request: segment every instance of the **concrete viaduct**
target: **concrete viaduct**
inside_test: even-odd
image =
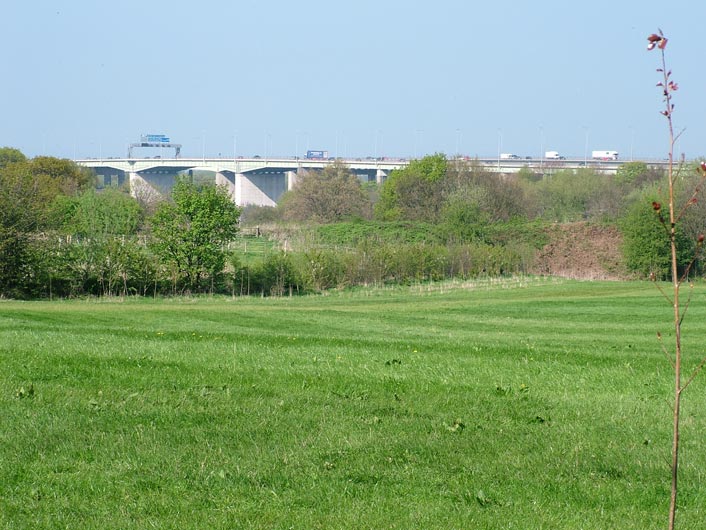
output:
[[[178,175],[196,171],[208,171],[216,174],[216,184],[225,186],[229,191],[235,203],[241,206],[248,205],[274,206],[283,194],[295,185],[298,172],[321,169],[331,164],[330,160],[315,159],[207,158],[178,158],[168,159],[160,158],[120,159],[76,159],[77,164],[94,170],[98,178],[98,186],[121,186],[128,184],[133,195],[154,194],[168,192],[172,187]],[[406,166],[409,162],[402,160],[364,160],[342,160],[362,182],[382,182],[392,170]]]
[[[225,186],[237,205],[275,206],[283,194],[295,185],[297,174],[301,171],[322,169],[333,162],[329,159],[221,158],[154,158],[123,159],[113,158],[76,160],[76,164],[93,169],[97,175],[99,187],[129,185],[132,195],[146,197],[169,192],[178,175],[196,171],[206,171],[216,173],[216,184]],[[363,182],[383,182],[392,170],[405,167],[410,161],[402,159],[369,159],[340,160]],[[586,165],[584,160],[563,160],[559,163],[554,161],[479,159],[490,171],[504,172],[515,172],[525,166],[544,172],[561,167],[574,169]],[[624,161],[599,162],[591,161],[589,165],[609,173],[614,172]]]

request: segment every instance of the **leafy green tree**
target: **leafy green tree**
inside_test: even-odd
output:
[[[634,161],[632,162],[627,162],[619,166],[616,172],[615,180],[619,183],[623,183],[634,184],[640,177],[648,172],[648,167],[646,163],[641,161]]]
[[[407,167],[392,171],[380,190],[380,196],[375,208],[376,217],[382,220],[391,221],[403,220],[432,221],[438,220],[442,209],[444,192],[442,183],[446,176],[448,163],[444,154],[436,154],[427,156],[419,160],[413,160]]]
[[[389,220],[403,220],[436,222],[439,218],[443,204],[443,198],[441,187],[439,183],[424,177],[411,171],[406,171],[396,176],[394,182],[395,188],[396,208],[390,209],[389,212],[399,212],[398,216],[391,216]],[[381,195],[381,199],[385,199],[387,195]]]
[[[573,222],[587,219],[597,200],[604,192],[609,181],[607,177],[590,169],[582,169],[577,171],[571,170],[561,170],[545,177],[534,185],[536,192],[535,198],[538,202],[538,215],[548,221],[561,222]],[[600,209],[597,205],[596,212]]]
[[[46,188],[50,198],[60,194],[67,195],[75,195],[81,191],[95,186],[95,176],[92,170],[79,166],[70,160],[44,156],[34,158],[27,162],[31,175]]]
[[[222,272],[226,261],[225,245],[234,239],[238,231],[239,209],[232,201],[226,189],[211,185],[198,186],[181,180],[172,190],[171,200],[161,203],[150,222],[153,238],[152,247],[163,262],[172,267],[176,274],[176,280],[189,290],[199,290],[204,287],[203,280],[209,278],[213,282],[218,274]]]
[[[31,238],[27,232],[20,232],[0,226],[0,295],[12,298],[24,298],[25,281],[32,268]]]
[[[0,171],[0,219],[2,226],[6,229],[27,232],[37,228],[41,215],[40,211],[44,205],[42,191],[39,184],[30,174],[26,165],[17,163],[9,165]]]
[[[442,228],[447,241],[469,241],[484,240],[490,218],[482,206],[487,196],[486,190],[479,187],[473,188],[469,187],[462,190],[459,190],[445,201],[442,213]]]
[[[628,269],[643,277],[653,276],[660,280],[668,277],[670,271],[671,261],[670,241],[666,235],[666,230],[655,211],[655,205],[661,205],[665,200],[655,188],[643,192],[642,200],[635,201],[619,224],[623,237],[623,251]],[[681,269],[689,263],[694,253],[694,242],[686,237],[680,225],[675,236],[678,264]]]
[[[696,241],[701,234],[706,234],[706,200],[703,200],[701,190],[704,178],[701,172],[690,167],[685,170],[686,174],[680,175],[681,184],[680,189],[675,190],[677,204],[688,204],[688,208],[685,208],[680,219],[681,225],[685,235],[689,240]],[[701,269],[701,259],[695,266]],[[693,190],[697,190],[695,194]]]
[[[32,234],[41,224],[43,216],[43,190],[40,184],[32,175],[26,162],[17,161],[0,168],[0,296],[21,297],[26,293],[27,280],[34,268],[32,245]]]
[[[618,167],[615,176],[615,182],[620,185],[626,184],[632,187],[633,189],[643,187],[664,178],[664,171],[648,166],[645,162],[639,161],[632,161],[625,163]]]
[[[84,190],[91,189],[94,182],[93,174],[89,169],[81,168],[71,161],[49,157],[40,157],[30,160],[13,162],[0,169],[0,176],[7,208],[21,213],[23,217],[33,219],[34,228],[43,227],[49,216],[51,203],[61,196],[73,196]]]
[[[89,189],[75,197],[59,196],[52,205],[51,211],[54,225],[67,234],[93,238],[100,238],[119,235],[135,235],[142,222],[143,212],[135,199],[124,192],[114,188],[109,188],[99,192]]]
[[[482,212],[489,222],[493,223],[518,218],[524,218],[526,214],[524,191],[516,176],[500,174],[490,171],[477,161],[456,161],[450,165],[445,178],[443,187],[445,203],[452,199],[457,200],[463,196]]]
[[[312,171],[301,173],[295,186],[281,201],[281,207],[285,219],[299,221],[311,221],[321,223],[328,223],[369,217],[370,208],[370,202],[367,195],[363,190],[359,179],[350,171],[349,167],[338,160],[321,171]]]
[[[15,163],[25,162],[27,160],[25,155],[19,150],[15,148],[7,147],[2,147],[0,150],[0,170],[10,164]]]
[[[541,173],[536,172],[532,170],[529,166],[524,166],[517,172],[518,179],[521,181],[531,182],[535,182],[540,181],[542,177]]]
[[[48,225],[71,237],[58,250],[58,260],[61,264],[56,274],[67,276],[68,283],[71,287],[70,294],[80,295],[87,294],[104,295],[127,294],[131,292],[145,292],[143,286],[136,284],[136,279],[141,277],[148,252],[135,236],[142,222],[143,212],[136,200],[120,190],[111,188],[98,192],[91,188],[76,196],[59,195],[52,204]]]
[[[436,154],[426,156],[420,159],[411,161],[408,167],[421,174],[424,178],[433,182],[437,182],[446,177],[449,164],[445,155],[441,153],[434,153]]]

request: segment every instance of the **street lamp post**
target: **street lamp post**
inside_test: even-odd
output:
[[[631,136],[630,147],[630,160],[632,163],[633,159],[633,150],[634,138],[634,134],[635,132],[633,127],[630,127]]]
[[[378,135],[381,135],[381,131],[377,129],[375,130],[374,139],[374,157],[377,161],[378,157]]]
[[[423,132],[420,128],[415,131],[414,144],[414,158],[417,159],[418,155],[418,147],[421,148],[422,138]]]
[[[540,124],[539,131],[540,151],[539,156],[539,160],[540,160],[539,164],[540,174],[542,171],[543,167],[544,153],[543,148],[544,150],[543,139],[543,126],[541,125]]]
[[[584,166],[588,165],[587,164],[588,141],[589,135],[589,128],[585,126],[584,125],[585,139],[584,160]]]
[[[272,143],[271,138],[271,134],[267,131],[265,131],[264,140],[264,158],[266,162],[271,154],[268,150],[269,148],[271,151]]]

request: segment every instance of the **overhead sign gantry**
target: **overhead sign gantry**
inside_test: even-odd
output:
[[[128,148],[128,159],[133,159],[132,155],[133,149],[138,147],[143,148],[151,148],[155,147],[160,148],[175,148],[175,158],[179,158],[182,145],[181,144],[171,143],[170,138],[162,134],[147,134],[141,136],[140,142],[130,144]]]

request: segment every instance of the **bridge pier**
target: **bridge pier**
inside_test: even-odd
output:
[[[236,180],[237,174],[233,172],[229,171],[218,171],[215,175],[215,182],[217,186],[222,186],[226,188],[230,197],[232,201],[238,204],[236,193]]]
[[[162,193],[157,189],[141,175],[137,172],[129,172],[129,185],[130,195],[136,199],[140,200],[141,202],[150,203],[162,197]]]
[[[281,173],[252,173],[242,173],[236,174],[236,200],[238,205],[249,205],[268,206],[273,207],[277,205],[277,201],[286,190],[287,183],[285,174]]]
[[[233,201],[239,206],[251,205],[264,206],[276,206],[278,198],[288,189],[290,176],[286,174],[275,175],[271,174],[252,174],[238,173],[226,170],[216,172],[216,184],[225,186]]]
[[[286,171],[285,174],[286,178],[287,188],[286,186],[287,191],[291,191],[296,184],[297,182],[297,176],[298,176],[296,171]]]
[[[381,185],[387,177],[388,175],[383,170],[379,169],[377,169],[376,174],[376,184]]]

